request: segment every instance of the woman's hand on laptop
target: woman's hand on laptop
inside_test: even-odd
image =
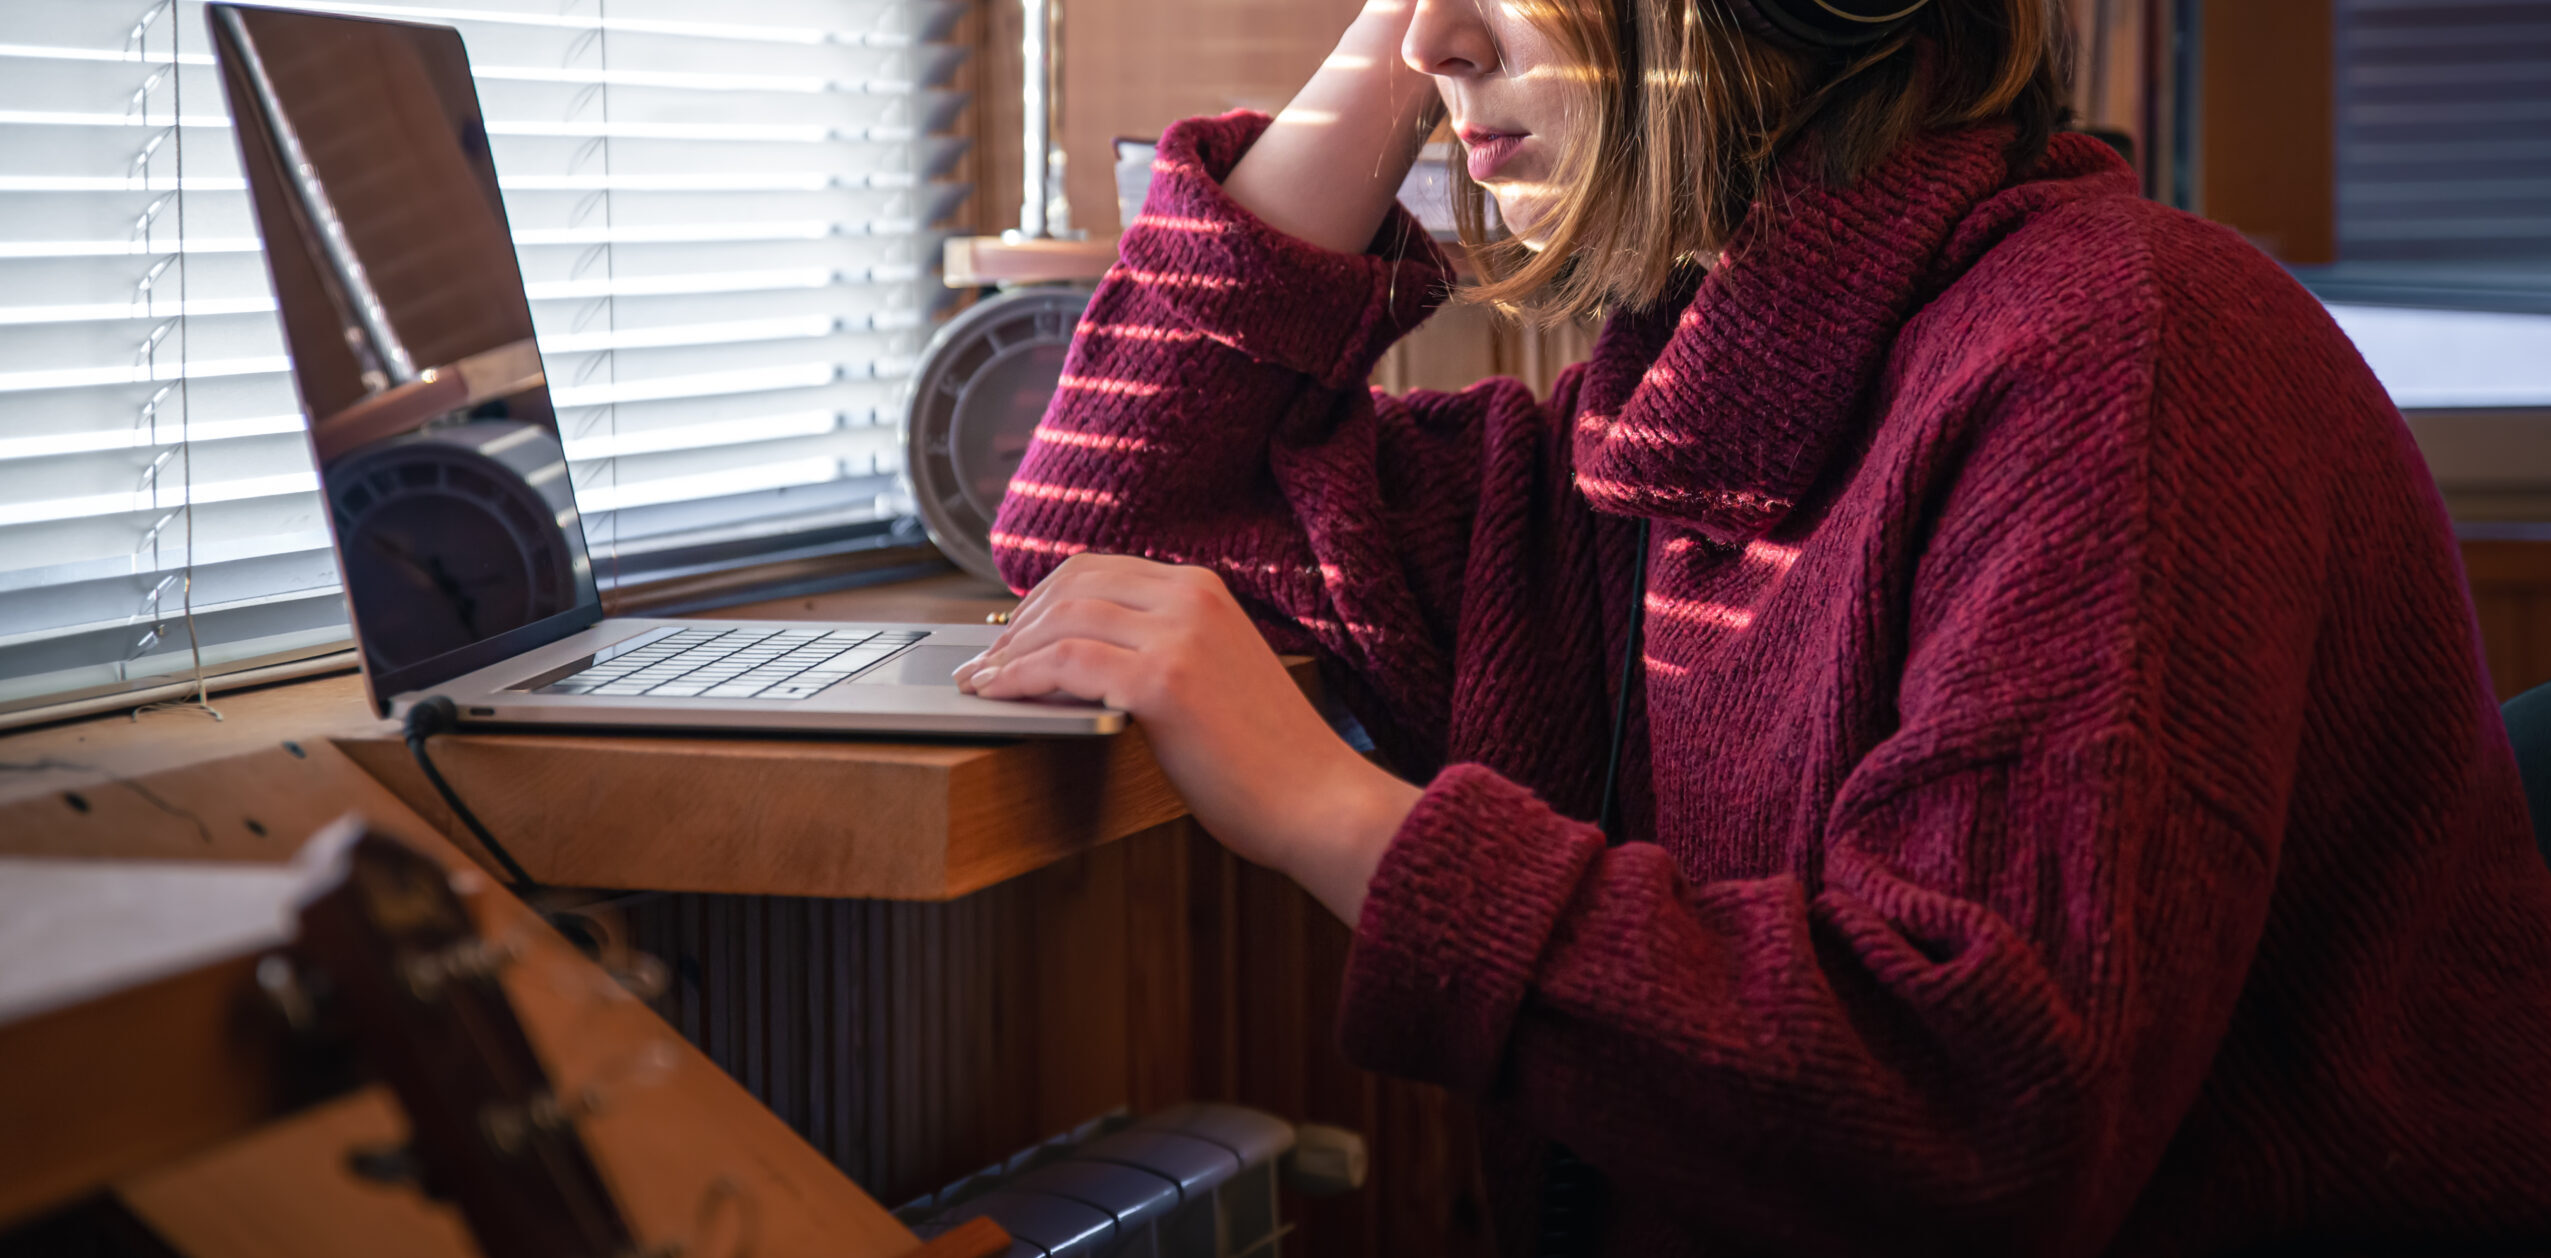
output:
[[[1203,825],[1241,857],[1286,872],[1352,926],[1383,851],[1418,798],[1419,790],[1372,764],[1340,738],[1307,700],[1216,573],[1122,556],[1083,554],[1064,562],[1026,597],[995,644],[955,673],[960,689],[988,698],[1019,699],[1066,695],[1119,707],[1140,720],[1161,764]]]

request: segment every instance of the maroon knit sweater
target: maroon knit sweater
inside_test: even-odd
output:
[[[2231,232],[2149,203],[2101,145],[2073,136],[2015,177],[1995,127],[1923,138],[1848,191],[1790,179],[1757,207],[1719,268],[1656,310],[1620,315],[1545,402],[1511,380],[1391,397],[1366,388],[1375,359],[1442,295],[1444,261],[1404,216],[1363,257],[1329,253],[1268,229],[1220,191],[1261,116],[1184,122],[1164,138],[1149,204],[1087,312],[1058,396],[1001,512],[995,545],[1020,588],[1082,549],[1134,553],[1217,568],[1281,649],[1318,651],[1399,769],[1432,783],[1384,856],[1356,930],[1340,1032],[1356,1061],[1483,1099],[1490,1114],[1573,1147],[1614,1181],[1609,1253],[2171,1253],[2489,1243],[2551,1251],[2551,903],[2442,506],[2400,417],[2345,338],[2305,292]],[[1635,696],[1624,847],[1593,829],[1636,517],[1653,520],[1644,694]],[[1502,1204],[1531,1202],[1528,1168],[1508,1164]]]

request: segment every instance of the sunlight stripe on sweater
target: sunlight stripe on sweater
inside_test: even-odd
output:
[[[1031,432],[1034,439],[1064,446],[1115,453],[1136,453],[1150,449],[1152,445],[1145,438],[1082,432],[1058,428],[1041,423]]]

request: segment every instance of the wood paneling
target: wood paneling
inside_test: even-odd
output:
[[[1182,836],[1160,829],[945,904],[684,893],[633,905],[628,912],[631,943],[667,962],[673,979],[659,1006],[670,1021],[854,1179],[889,1204],[907,1200],[1114,1107],[1156,1108],[1188,1096],[1184,1070],[1161,1072],[1153,1058],[1186,1042],[1155,1028],[1183,1013],[1184,986],[1135,981],[1144,960],[1179,954],[1184,923],[1164,920],[1158,901],[1133,899],[1131,890],[1160,881],[1143,863],[1177,858]]]
[[[978,234],[995,234],[1018,225],[1021,188],[1021,47],[1023,20],[1020,0],[975,0],[959,35],[972,35],[975,52],[961,72],[960,84],[971,92],[967,133],[975,139],[968,165],[975,190],[962,220]]]
[[[2488,669],[2497,696],[2501,702],[2536,686],[2551,683],[2551,541],[2491,540],[2465,540],[2460,547],[2472,592]]]
[[[1062,140],[1068,161],[1066,183],[1076,225],[1099,236],[1120,230],[1114,192],[1112,139],[1121,136],[1154,137],[1179,118],[1246,107],[1272,112],[1281,108],[1327,55],[1360,5],[1360,0],[1057,0],[1062,10]],[[1013,174],[1002,206],[1017,206],[1017,179]],[[987,0],[996,9],[1017,9],[1005,0]],[[1014,69],[1004,82],[1016,84]]]
[[[2334,50],[2331,0],[2236,1],[2201,5],[2198,26],[2198,206],[2207,216],[2236,228],[2267,252],[2288,263],[2327,263],[2335,256],[2335,115]]]
[[[2088,125],[2125,132],[2137,138],[2139,151],[2146,147],[2141,134],[2145,120],[2147,38],[2153,19],[2151,0],[2068,0],[2065,6],[2077,40],[2075,104],[2078,115]]]
[[[1197,852],[1198,885],[1212,896],[1221,928],[1198,939],[1199,954],[1219,960],[1200,975],[1198,1002],[1222,1031],[1200,1065],[1199,1094],[1261,1106],[1295,1120],[1333,1124],[1365,1134],[1371,1153],[1370,1180],[1361,1192],[1315,1201],[1289,1194],[1286,1209],[1302,1225],[1303,1252],[1327,1255],[1484,1255],[1491,1252],[1487,1204],[1481,1192],[1470,1105],[1430,1086],[1371,1074],[1349,1064],[1337,1046],[1333,1022],[1351,936],[1345,926],[1282,875],[1240,861],[1216,845]]]

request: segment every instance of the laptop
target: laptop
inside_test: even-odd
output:
[[[213,3],[207,16],[326,504],[367,687],[377,710],[390,715],[431,694],[450,698],[466,724],[975,735],[1097,735],[1123,728],[1123,712],[1082,703],[993,701],[959,693],[950,673],[998,635],[992,626],[605,617],[463,41],[452,28]]]

